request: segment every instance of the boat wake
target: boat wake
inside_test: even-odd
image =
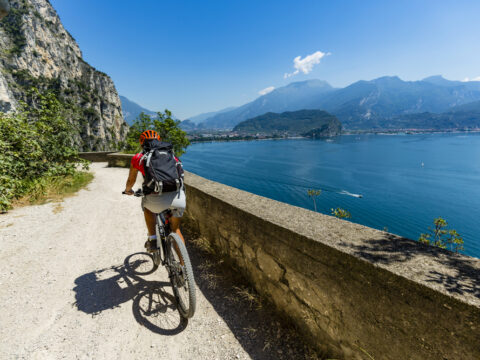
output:
[[[346,195],[358,198],[362,198],[364,196],[360,194],[357,194],[351,193],[345,190],[343,190],[338,193],[340,194]]]

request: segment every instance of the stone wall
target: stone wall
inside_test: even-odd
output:
[[[108,162],[108,167],[124,167],[126,168],[130,167],[130,163],[133,156],[133,154],[125,154],[118,152],[108,151],[103,152],[80,152],[79,157],[86,160],[94,162]]]
[[[118,153],[112,153],[107,155],[108,166],[111,167],[126,167],[126,168],[130,167],[130,163],[133,156],[133,154],[124,154],[120,153],[116,152]]]
[[[108,160],[107,155],[110,154],[115,153],[115,151],[106,151],[104,152],[80,152],[79,155],[80,158],[93,162],[107,162]]]
[[[225,258],[248,279],[258,292],[277,308],[278,312],[293,322],[309,341],[328,357],[354,359],[480,359],[480,259],[455,254],[370,228],[258,196],[187,173],[187,209],[185,223],[218,250],[219,255]]]

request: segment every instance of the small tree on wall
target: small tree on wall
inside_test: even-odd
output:
[[[446,220],[440,217],[434,219],[434,228],[429,228],[429,233],[422,233],[419,238],[419,242],[429,245],[435,246],[446,249],[448,248],[452,251],[457,252],[464,250],[463,243],[464,243],[463,239],[456,230],[449,230],[446,228],[448,224]]]
[[[317,210],[316,201],[316,197],[320,196],[321,192],[321,190],[309,189],[307,192],[308,196],[312,198],[314,206],[315,213]]]
[[[331,214],[338,218],[342,219],[351,218],[351,216],[350,212],[344,209],[338,207],[335,209],[331,208]]]

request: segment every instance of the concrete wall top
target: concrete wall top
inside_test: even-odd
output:
[[[79,153],[79,157],[86,160],[94,162],[107,162],[108,158],[107,159],[107,155],[114,153],[116,153],[116,151],[106,151],[104,152],[81,152]]]
[[[186,184],[246,212],[291,231],[295,232],[312,241],[323,244],[340,252],[369,263],[375,267],[380,268],[467,304],[480,308],[480,259],[453,253],[436,247],[424,245],[415,241],[330,216],[325,215],[256,195],[203,178],[192,173],[186,172]],[[306,242],[295,247],[306,255],[316,257]]]

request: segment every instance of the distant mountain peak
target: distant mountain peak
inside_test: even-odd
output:
[[[131,100],[125,97],[126,96],[119,95],[120,101],[121,101],[122,111],[125,121],[131,126],[135,120],[141,112],[143,112],[151,116],[156,116],[156,113],[143,107]]]
[[[184,120],[189,120],[193,123],[198,124],[202,122],[206,119],[215,115],[230,111],[235,109],[237,107],[233,106],[229,106],[231,107],[224,108],[220,110],[211,112],[204,113],[189,117],[190,118],[188,118]]]
[[[439,81],[437,80],[446,81],[444,80],[449,81],[446,79],[441,75],[434,75],[427,77],[421,80],[424,81],[428,81],[426,82],[435,81]]]
[[[382,77],[377,78],[373,80],[372,81],[372,82],[377,83],[403,83],[404,81],[397,76],[384,76]]]
[[[436,85],[445,86],[451,86],[459,85],[463,84],[459,81],[453,81],[446,79],[441,75],[434,75],[425,78],[421,80],[421,81],[429,83]]]
[[[305,87],[307,86],[312,87],[325,87],[332,88],[332,87],[327,81],[316,79],[311,79],[309,80],[301,81],[289,83],[289,84],[284,87],[288,88],[292,88]]]

